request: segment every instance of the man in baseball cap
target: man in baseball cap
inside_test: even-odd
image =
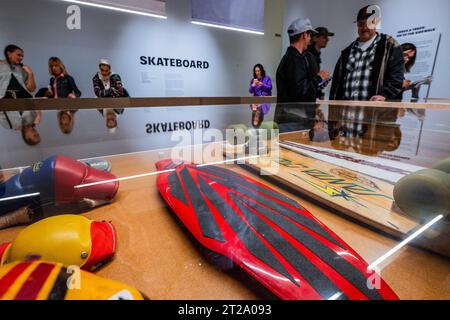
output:
[[[311,35],[318,33],[312,27],[311,21],[306,18],[300,18],[292,22],[289,26],[287,30],[290,42],[290,44],[278,67],[276,75],[276,80],[278,93],[277,98],[277,102],[283,103],[294,102],[315,102],[318,88],[318,84],[329,77],[329,72],[325,71],[321,71],[317,74],[312,73],[304,53],[311,40]]]
[[[330,38],[334,36],[334,33],[329,31],[326,27],[318,27],[315,29],[316,33],[312,36],[312,40],[305,53],[311,68],[313,74],[318,74],[321,69],[321,53],[322,49],[326,48]],[[318,90],[318,98],[323,100],[324,96],[324,92],[322,90]]]
[[[318,33],[312,28],[311,21],[307,18],[300,18],[292,22],[288,28],[288,33],[289,37],[291,37],[308,31],[313,34]]]
[[[378,11],[378,17],[381,18],[379,15],[379,13],[380,11],[378,6],[371,5],[367,5],[359,10],[358,12],[356,21],[354,21],[354,23],[358,23],[360,21],[369,19],[370,17],[374,17],[377,13]]]
[[[378,32],[377,29],[381,20],[381,9],[375,5],[369,5],[362,8],[358,11],[356,22],[359,37],[348,47],[342,51],[341,55],[337,63],[333,77],[333,82],[330,95],[330,100],[364,100],[377,101],[394,100],[402,90],[404,76],[403,55],[402,50],[399,44],[393,37]]]

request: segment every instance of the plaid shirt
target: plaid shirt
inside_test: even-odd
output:
[[[380,40],[380,35],[377,35],[373,43],[364,51],[360,49],[357,42],[355,42],[351,50],[348,62],[346,68],[348,72],[345,78],[345,82],[344,91],[346,100],[369,100],[369,95],[370,79],[373,68],[373,64],[375,57],[376,49],[377,45]]]

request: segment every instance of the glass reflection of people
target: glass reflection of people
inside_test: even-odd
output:
[[[260,64],[256,64],[253,68],[253,77],[250,83],[249,92],[255,96],[272,96],[272,81],[270,77],[266,73],[264,67]]]
[[[345,150],[368,155],[376,155],[386,151],[391,152],[397,150],[400,145],[402,137],[400,126],[397,122],[398,116],[401,115],[401,110],[397,108],[384,108],[343,106],[335,106],[329,105],[329,116],[328,120],[330,139],[334,148],[340,150]]]
[[[62,111],[58,111],[57,116],[58,124],[60,129],[62,133],[67,134],[71,134],[74,128],[75,122],[75,114],[78,110],[60,110]]]
[[[123,86],[122,81],[120,75],[112,71],[111,63],[106,59],[100,59],[99,66],[99,70],[93,78],[93,86],[95,95],[100,98],[115,98],[128,97],[130,96],[127,90]],[[117,118],[124,113],[124,109],[100,109],[99,111],[105,119],[106,126],[111,133],[115,131],[118,125]]]
[[[31,68],[23,63],[24,57],[24,51],[20,47],[11,44],[5,47],[4,52],[5,60],[0,60],[0,98],[32,98],[31,93],[36,89],[36,85],[33,72]]]
[[[331,137],[335,136],[335,134],[331,131],[329,130],[333,129],[328,126],[328,121],[326,121],[323,111],[319,108],[316,111],[316,118],[313,124],[313,127],[309,130],[308,134],[311,142],[323,142],[330,141]]]
[[[41,111],[2,111],[0,114],[0,125],[5,128],[11,130],[20,131],[22,136],[23,141],[28,145],[33,146],[39,144],[41,141],[41,137],[37,129],[38,125],[40,124],[42,115]]]
[[[250,107],[252,111],[252,120],[251,120],[253,128],[259,128],[264,120],[264,116],[268,113],[270,109],[270,105],[268,104],[251,104]]]
[[[124,113],[124,109],[110,109],[104,108],[106,109],[102,109],[98,110],[100,113],[104,118],[106,122],[106,126],[109,132],[111,133],[115,133],[117,129],[118,125],[118,118]]]

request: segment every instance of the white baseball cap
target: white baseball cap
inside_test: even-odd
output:
[[[299,18],[294,21],[289,25],[288,30],[288,34],[290,37],[303,33],[307,31],[311,31],[314,35],[318,32],[313,29],[311,22],[308,18]]]

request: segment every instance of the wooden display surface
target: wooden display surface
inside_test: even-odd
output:
[[[165,204],[159,194],[156,185],[156,175],[146,177],[122,181],[117,198],[112,204],[92,210],[84,215],[91,219],[112,221],[117,230],[118,240],[117,253],[112,261],[97,272],[98,275],[124,282],[137,288],[153,299],[226,299],[240,300],[266,298],[253,285],[242,272],[223,273],[208,263],[195,246],[193,241],[177,222],[175,216]],[[402,299],[450,299],[450,259],[417,248],[408,246],[381,264],[381,275],[398,295]],[[352,247],[370,264],[396,245],[398,241],[349,220],[311,202],[277,187],[263,179],[250,173],[237,165],[226,164],[227,168],[249,176],[270,186],[282,193],[295,199],[305,207]],[[170,150],[160,150],[139,153],[106,157],[112,163],[112,172],[119,178],[147,173],[155,171],[154,163],[161,159],[170,157]],[[12,240],[24,226],[0,230],[0,243]]]

